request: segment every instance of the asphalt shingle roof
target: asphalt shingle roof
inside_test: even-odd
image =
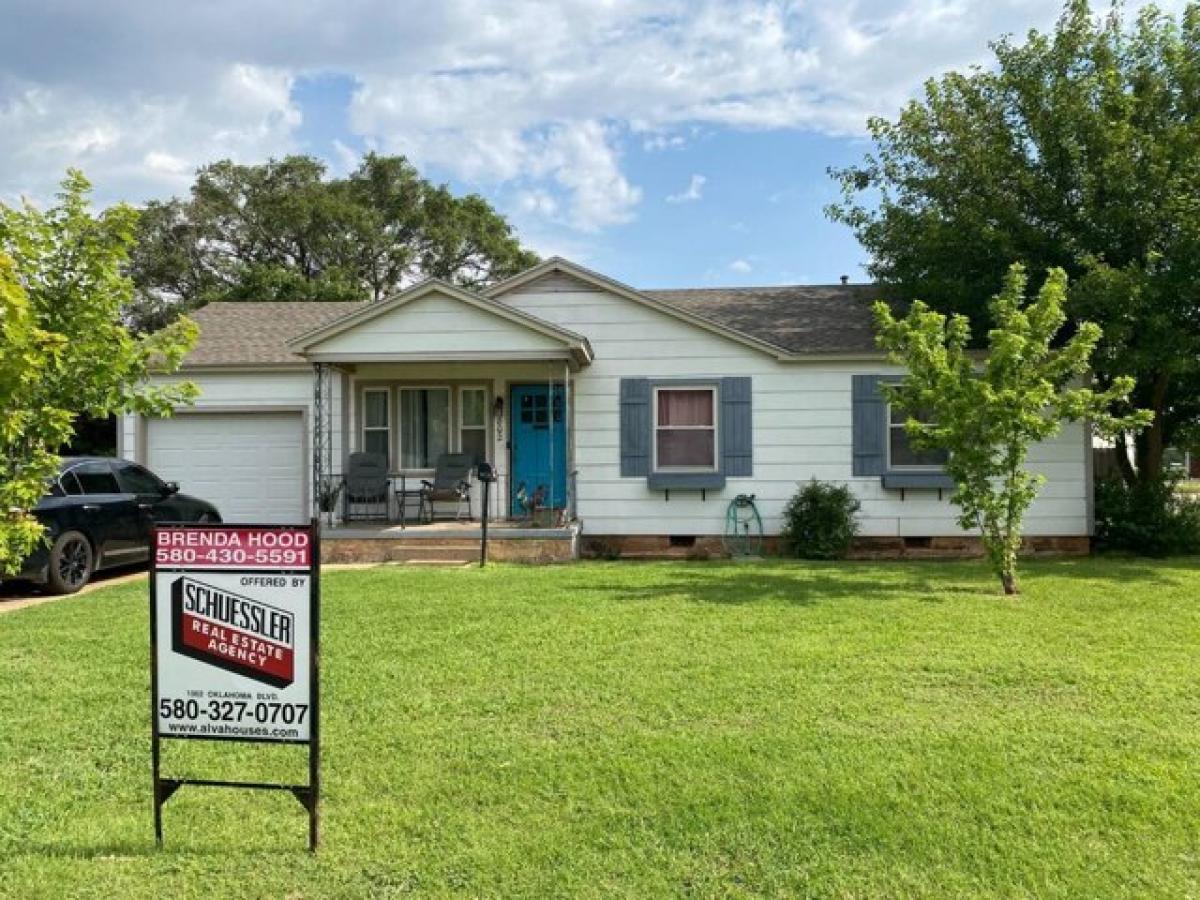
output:
[[[209,304],[190,314],[200,327],[200,337],[196,346],[186,358],[187,366],[246,364],[283,364],[303,362],[303,358],[291,352],[286,345],[289,340],[359,309],[363,304],[359,302],[285,301],[264,302],[221,302]]]
[[[640,291],[650,298],[796,354],[875,351],[870,305],[879,295],[876,285],[779,286],[775,287],[715,288]],[[286,347],[288,340],[316,329],[362,307],[360,302],[224,302],[210,304],[191,314],[201,328],[200,340],[185,362],[188,366],[286,364],[304,361]]]
[[[797,354],[875,351],[871,305],[879,296],[879,287],[869,284],[841,285],[645,290],[640,292],[659,301]]]

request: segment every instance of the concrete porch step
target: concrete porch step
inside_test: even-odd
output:
[[[422,541],[417,545],[403,544],[387,546],[386,559],[390,562],[399,562],[442,563],[457,564],[477,561],[479,557],[479,543],[464,545],[450,545],[434,544],[428,541]]]

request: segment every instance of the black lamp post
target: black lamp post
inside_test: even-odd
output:
[[[490,485],[497,480],[493,466],[489,462],[482,461],[477,464],[477,477],[482,485],[481,538],[481,544],[480,567],[485,566],[487,559],[488,521],[490,505]]]

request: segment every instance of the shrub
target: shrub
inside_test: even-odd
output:
[[[1099,550],[1118,550],[1154,557],[1200,552],[1200,503],[1182,496],[1177,489],[1176,479],[1167,474],[1156,480],[1128,485],[1120,478],[1106,478],[1097,480],[1095,494],[1096,543]]]
[[[858,531],[857,514],[861,505],[847,486],[823,483],[813,479],[801,488],[788,502],[783,513],[784,523],[781,535],[782,548],[786,555],[810,559],[840,559],[846,556]]]

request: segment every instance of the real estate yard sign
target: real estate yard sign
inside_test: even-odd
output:
[[[306,526],[159,525],[154,531],[151,570],[152,714],[156,840],[162,845],[162,806],[179,787],[187,784],[291,791],[310,812],[310,850],[317,844],[319,766],[318,643],[319,626],[319,540],[316,522]],[[180,739],[300,744],[309,746],[309,785],[297,785],[160,777],[161,740]]]

